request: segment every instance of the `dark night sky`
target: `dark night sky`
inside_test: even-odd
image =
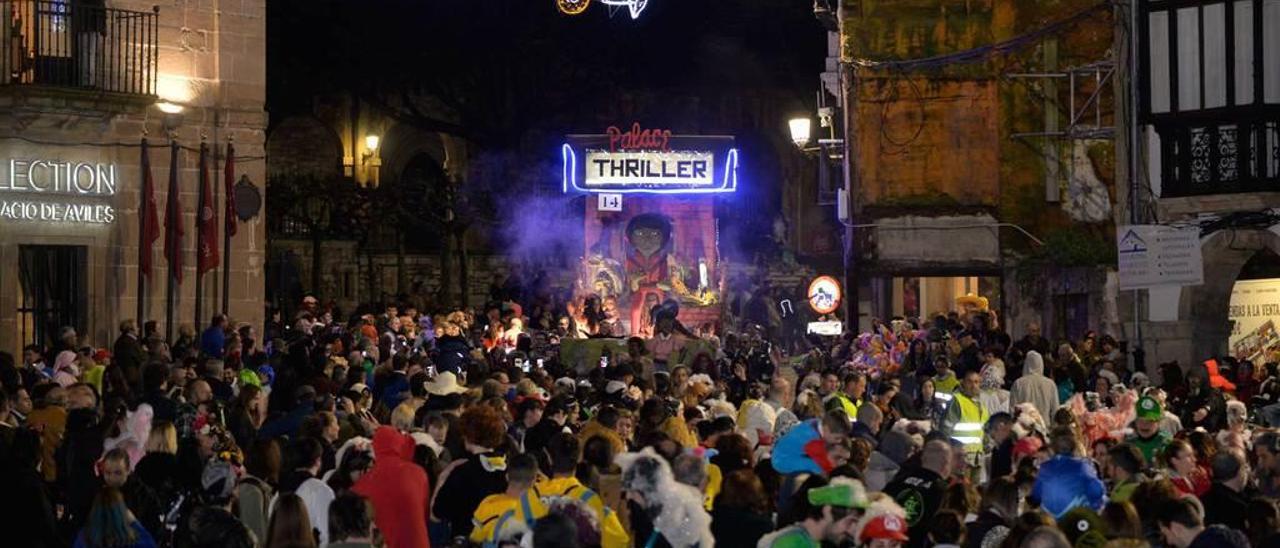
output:
[[[608,17],[608,8],[595,1],[585,14],[571,18],[558,13],[552,0],[274,0],[268,4],[268,39],[269,107],[274,116],[308,108],[310,95],[370,85],[385,87],[448,84],[460,97],[492,98],[485,89],[503,81],[494,75],[504,73],[540,92],[559,87],[646,90],[695,95],[774,89],[811,104],[825,53],[825,35],[812,14],[811,4],[803,0],[652,0],[637,21],[622,13]],[[556,111],[561,102],[533,100],[514,107]],[[585,94],[576,101],[610,100]],[[555,112],[541,112],[534,117],[554,116]]]
[[[268,3],[268,106],[273,123],[310,110],[316,96],[354,92],[366,97],[398,97],[401,89],[447,97],[446,106],[479,146],[475,165],[493,156],[514,158],[519,165],[541,165],[551,171],[527,184],[540,185],[557,177],[558,145],[567,133],[595,133],[612,124],[671,128],[674,132],[735,134],[743,156],[744,186],[725,204],[753,204],[749,207],[720,208],[725,252],[758,244],[780,206],[783,162],[792,154],[785,123],[788,116],[812,108],[826,53],[826,37],[807,0],[652,0],[637,21],[621,12],[610,19],[607,8],[594,0],[586,14],[574,17],[559,14],[553,0],[273,0]],[[538,189],[518,190],[510,180],[494,178],[507,197]],[[500,213],[518,233],[521,207]],[[471,181],[476,203],[493,197]],[[580,248],[580,243],[566,242],[567,249]],[[523,199],[500,201],[511,204],[527,203]]]

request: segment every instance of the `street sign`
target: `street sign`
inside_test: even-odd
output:
[[[597,211],[622,212],[622,194],[603,194],[598,194],[598,204]]]
[[[1118,225],[1117,232],[1119,287],[1122,291],[1163,286],[1192,286],[1202,284],[1204,280],[1199,227],[1177,228],[1159,225]]]
[[[807,325],[807,333],[825,336],[840,336],[843,332],[843,323],[840,321],[825,321],[823,322],[809,322]]]
[[[812,281],[808,289],[808,300],[812,310],[818,314],[828,314],[837,310],[843,297],[839,282],[831,276],[819,276]]]

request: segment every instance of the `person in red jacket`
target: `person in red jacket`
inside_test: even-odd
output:
[[[374,509],[376,524],[390,548],[410,548],[429,547],[427,524],[430,515],[428,479],[423,469],[411,461],[415,444],[411,437],[402,434],[390,426],[382,426],[375,432],[372,444],[376,460],[371,470],[360,478],[353,487],[353,491],[369,500]]]

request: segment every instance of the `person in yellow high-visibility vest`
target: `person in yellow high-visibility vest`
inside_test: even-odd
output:
[[[990,414],[978,398],[980,391],[980,374],[975,370],[966,373],[947,410],[942,422],[942,432],[965,446],[965,451],[971,462],[977,462],[977,456],[983,452],[983,431]]]
[[[865,376],[858,372],[849,372],[843,378],[842,389],[832,394],[824,403],[824,410],[843,409],[851,421],[856,420],[858,409],[863,403],[862,397],[865,393],[867,382]]]

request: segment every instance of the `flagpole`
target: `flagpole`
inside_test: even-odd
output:
[[[197,257],[195,281],[195,305],[194,309],[195,319],[194,324],[197,333],[202,333],[203,281],[203,251],[201,247],[205,240],[205,225],[203,218],[206,205],[205,200],[205,188],[208,183],[207,178],[207,144],[202,141],[200,151],[200,161],[199,170],[200,188],[198,200],[196,220],[197,230],[196,241]]]
[[[230,284],[231,244],[232,235],[229,229],[231,223],[237,221],[229,216],[236,214],[230,207],[225,207],[224,211],[223,234],[224,232],[223,249],[222,290],[222,312],[225,316],[230,314],[229,306]],[[224,204],[230,204],[232,199],[234,173],[230,169],[234,164],[234,148],[229,138],[226,150],[226,160],[228,169],[223,172],[227,184],[224,184]]]
[[[138,216],[139,248],[137,271],[137,304],[136,321],[138,333],[143,333],[143,327],[146,321],[145,316],[145,285],[143,269],[144,259],[144,253],[151,252],[147,239],[145,220],[148,213],[148,202],[147,189],[139,188],[139,212]],[[141,153],[143,158],[148,157],[147,146],[147,140],[144,136],[141,141]],[[141,171],[150,171],[149,161],[142,161],[139,166]],[[143,172],[139,174],[145,188],[145,181],[148,173]]]
[[[174,324],[175,288],[178,272],[174,267],[173,257],[181,255],[181,246],[176,250],[170,249],[166,255],[168,268],[168,278],[166,292],[166,341],[171,345],[174,341]],[[175,139],[171,144],[171,162],[170,166],[171,178],[173,171],[177,169],[176,165],[179,159],[179,151],[178,144]],[[167,219],[172,219],[174,214],[173,207],[176,203],[173,196],[167,196]],[[166,246],[171,246],[173,237],[169,233],[170,227],[166,225]],[[179,190],[171,179],[169,189],[170,194]],[[177,222],[181,222],[181,214],[179,210]]]

